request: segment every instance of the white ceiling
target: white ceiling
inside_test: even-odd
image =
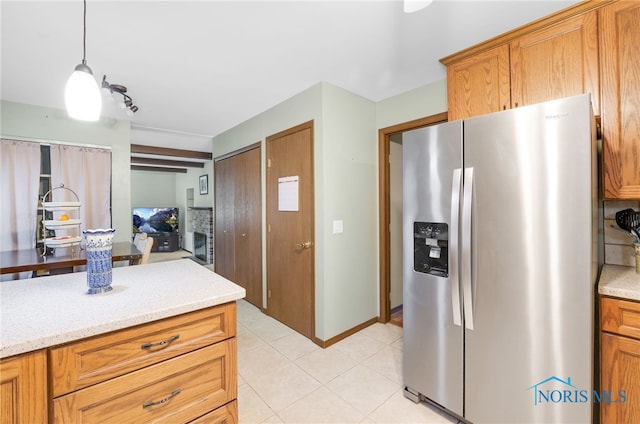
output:
[[[211,138],[321,81],[326,81],[374,101],[378,101],[446,77],[445,69],[438,59],[570,5],[577,1],[459,1],[435,0],[427,9],[405,15],[401,1],[111,1],[88,0],[86,60],[99,82],[106,73],[108,82],[125,85],[139,110],[132,119],[132,143],[207,151],[211,151]],[[64,109],[64,86],[73,69],[82,60],[82,1],[2,1],[0,5],[1,31],[1,97],[5,100]],[[125,114],[113,105],[105,104],[105,113],[125,119]]]

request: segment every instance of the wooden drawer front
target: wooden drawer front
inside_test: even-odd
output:
[[[180,356],[70,394],[54,399],[53,404],[54,423],[141,423],[161,421],[176,423],[185,423],[202,416],[229,402],[237,397],[236,339],[230,339]],[[156,404],[149,406],[143,406],[152,402]]]
[[[93,338],[50,350],[51,375],[53,398],[156,363],[234,336],[236,332],[235,315],[235,301],[227,304],[194,312]],[[157,346],[142,347],[149,343]]]
[[[237,401],[233,401],[228,404],[221,407],[216,410],[201,417],[195,420],[190,422],[190,424],[238,424],[238,416]]]
[[[602,297],[601,300],[601,330],[640,339],[640,302],[633,302]]]

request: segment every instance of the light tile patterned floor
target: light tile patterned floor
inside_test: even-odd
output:
[[[241,300],[238,305],[239,420],[241,424],[278,423],[312,424],[319,423],[457,423],[454,419],[425,404],[416,404],[404,397],[402,391],[402,328],[389,324],[375,324],[325,349],[321,348],[288,327],[264,314],[248,302]]]

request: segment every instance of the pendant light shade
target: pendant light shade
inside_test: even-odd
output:
[[[86,0],[83,0],[83,56],[81,64],[76,66],[74,71],[67,82],[65,89],[65,103],[68,114],[72,118],[87,121],[96,121],[99,119],[102,107],[102,101],[99,88],[91,70],[86,64]]]
[[[65,101],[67,112],[71,118],[87,121],[97,121],[100,117],[102,106],[102,102],[100,90],[91,70],[86,64],[82,63],[77,66],[67,82],[65,89]]]
[[[412,13],[420,10],[428,6],[432,3],[432,0],[404,0],[404,12],[407,13]]]

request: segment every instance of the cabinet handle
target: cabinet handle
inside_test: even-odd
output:
[[[158,401],[150,401],[146,402],[143,404],[143,408],[145,408],[157,405],[163,404],[169,401],[176,396],[181,393],[181,389],[178,389],[174,391],[168,396]]]
[[[179,334],[172,336],[165,340],[159,342],[151,343],[145,343],[141,345],[141,349],[148,349],[154,347],[167,345],[180,337]]]

